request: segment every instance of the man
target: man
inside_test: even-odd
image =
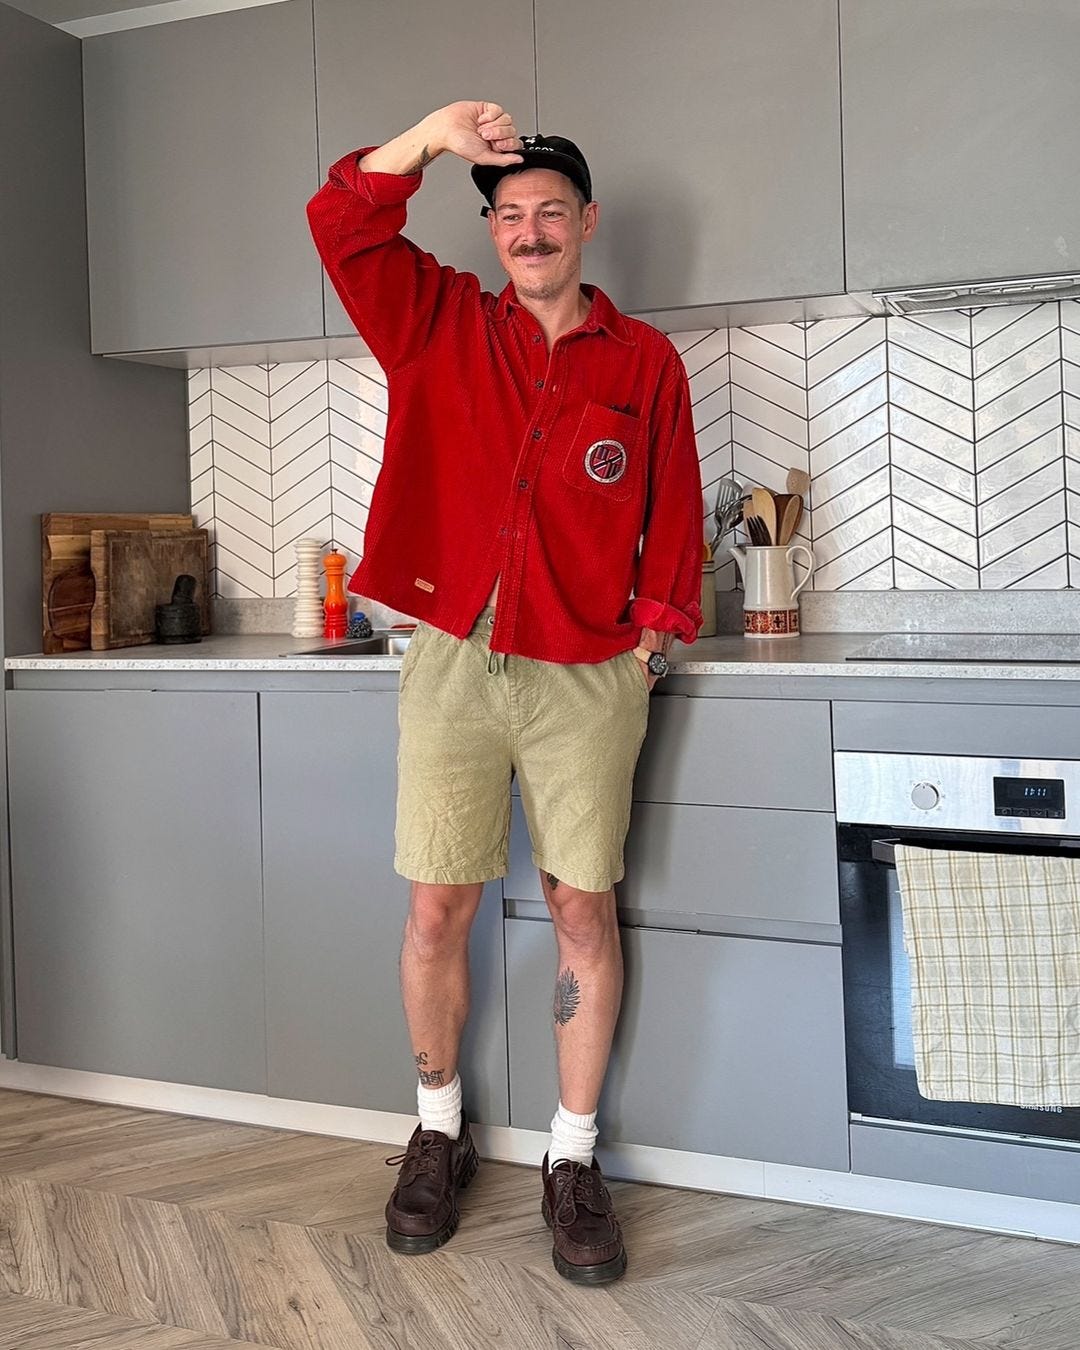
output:
[[[389,378],[390,402],[384,462],[371,505],[363,558],[349,587],[420,620],[402,666],[396,869],[413,883],[401,959],[403,999],[419,1077],[419,1113],[386,1214],[388,1244],[398,1253],[430,1252],[454,1235],[459,1196],[478,1166],[456,1068],[469,997],[467,941],[485,881],[506,875],[511,776],[516,773],[560,953],[553,1006],[561,1091],[543,1171],[543,1216],[553,1228],[555,1267],[574,1282],[601,1283],[621,1276],[627,1259],[612,1201],[593,1156],[596,1113],[621,997],[622,969],[613,886],[621,878],[634,768],[646,727],[649,696],[674,636],[691,643],[700,624],[701,492],[685,371],[666,337],[620,314],[600,290],[581,285],[581,251],[599,223],[587,163],[575,144],[557,137],[519,137],[510,115],[493,103],[459,102],[437,111],[382,147],[351,153],[335,164],[307,211],[319,253],[342,302]],[[447,151],[469,162],[508,285],[498,297],[481,291],[476,277],[444,267],[402,237],[406,204],[431,161]]]

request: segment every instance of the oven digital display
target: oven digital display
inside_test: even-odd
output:
[[[1060,779],[1041,779],[994,776],[994,815],[1003,816],[1036,817],[1063,819],[1065,815],[1064,781]]]

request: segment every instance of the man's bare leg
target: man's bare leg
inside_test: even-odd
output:
[[[413,882],[400,963],[402,995],[420,1084],[433,1089],[451,1083],[457,1071],[461,1039],[469,1007],[468,940],[481,897],[483,884],[443,885]]]
[[[613,891],[601,893],[580,891],[548,873],[541,873],[542,886],[554,924],[558,946],[558,966],[553,999],[553,1015],[558,1058],[560,1099],[567,1110],[581,1116],[595,1113],[604,1080],[622,997],[623,967]]]
[[[482,884],[454,886],[413,883],[400,964],[403,997],[419,1079],[418,1098],[421,1120],[399,1160],[402,1166],[386,1209],[388,1247],[403,1256],[434,1251],[453,1236],[459,1221],[458,1196],[473,1178],[479,1162],[468,1126],[461,1113],[461,1087],[457,1072],[460,1043],[469,1003],[468,938],[482,892]]]

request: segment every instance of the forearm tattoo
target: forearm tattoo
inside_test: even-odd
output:
[[[429,147],[426,144],[421,151],[419,158],[415,165],[408,171],[411,173],[416,173],[421,171],[431,163],[433,158],[429,151]]]
[[[548,886],[552,891],[556,889],[559,883],[558,879],[554,874],[549,872],[547,875]]]
[[[422,1086],[432,1088],[444,1086],[444,1078],[445,1070],[428,1068],[428,1057],[427,1052],[421,1052],[415,1056],[415,1061],[420,1080]]]
[[[553,1005],[553,1016],[556,1023],[564,1026],[573,1018],[580,1004],[580,988],[573,971],[567,968],[558,975],[555,986]]]

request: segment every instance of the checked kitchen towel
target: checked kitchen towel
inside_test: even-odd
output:
[[[911,968],[913,1032],[919,1092],[931,1099],[1047,1107],[1080,1105],[1080,859],[955,851],[896,845],[895,856],[902,900],[904,941]]]

